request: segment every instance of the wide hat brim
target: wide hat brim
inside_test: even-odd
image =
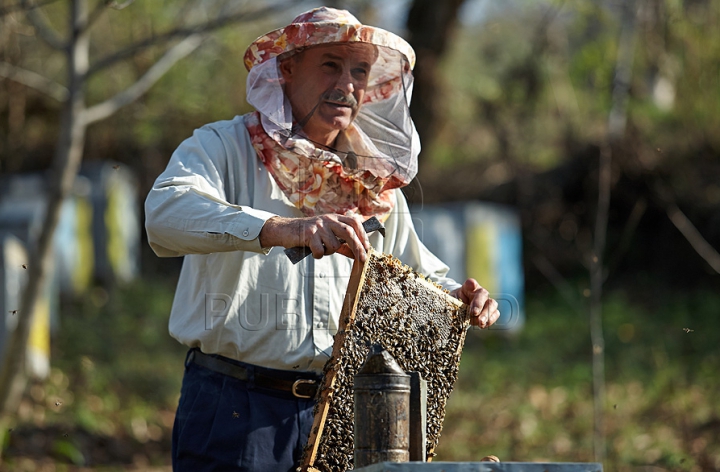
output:
[[[358,42],[371,44],[396,50],[405,56],[412,70],[416,59],[414,50],[405,40],[395,34],[380,28],[354,23],[331,21],[310,22],[292,23],[285,27],[274,30],[256,39],[247,49],[244,55],[244,64],[248,71],[257,65],[282,55],[288,55],[295,51],[312,46]]]

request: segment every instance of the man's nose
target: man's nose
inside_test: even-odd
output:
[[[337,88],[347,94],[353,93],[355,88],[354,83],[354,79],[351,74],[349,70],[347,70],[342,72],[336,84],[336,88]]]

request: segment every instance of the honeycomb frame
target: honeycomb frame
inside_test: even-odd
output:
[[[370,249],[366,263],[355,261],[345,297],[331,357],[325,365],[314,411],[314,420],[299,472],[343,472],[352,468],[353,452],[353,377],[364,361],[371,344],[377,342],[390,352],[405,372],[417,371],[428,384],[427,407],[427,459],[431,461],[438,443],[445,414],[445,406],[457,378],[461,354],[469,322],[466,305],[436,284],[417,273],[394,257]]]

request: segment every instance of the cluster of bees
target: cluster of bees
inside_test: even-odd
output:
[[[336,377],[331,392],[326,398],[330,405],[323,405],[323,395],[315,407],[316,416],[322,408],[327,407],[327,414],[321,434],[316,439],[319,443],[312,468],[324,472],[346,471],[353,468],[353,423],[354,417],[353,386],[354,375],[359,371],[372,344],[379,343],[392,355],[405,372],[419,372],[428,383],[427,410],[427,450],[430,458],[437,446],[445,413],[445,405],[457,378],[460,356],[469,322],[465,306],[442,289],[389,255],[372,253],[366,263],[364,280],[360,289],[354,313],[341,322],[342,345],[325,367],[324,372],[326,379],[331,372]],[[307,444],[306,455],[313,445]]]

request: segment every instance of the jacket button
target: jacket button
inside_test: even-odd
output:
[[[243,236],[247,237],[249,235],[249,231],[248,230],[244,230],[242,234],[243,234]]]

